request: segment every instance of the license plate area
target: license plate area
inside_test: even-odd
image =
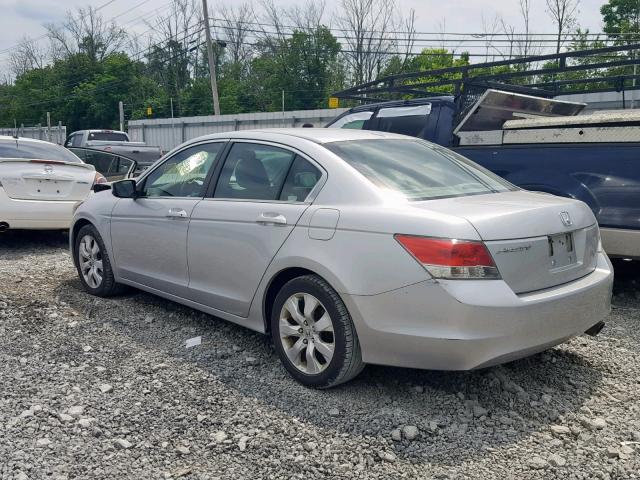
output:
[[[548,237],[550,264],[553,269],[561,268],[573,265],[577,263],[577,254],[576,256],[573,234],[572,232],[549,236]]]
[[[47,197],[63,196],[68,193],[69,181],[64,180],[42,179],[26,179],[25,182],[29,193],[34,196],[49,196]]]

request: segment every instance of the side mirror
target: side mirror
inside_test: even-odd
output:
[[[120,198],[137,198],[136,181],[132,179],[120,180],[122,181],[115,182],[111,185],[112,193],[115,197]]]

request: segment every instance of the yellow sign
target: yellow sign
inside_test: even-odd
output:
[[[336,97],[329,97],[329,103],[328,101],[329,107],[330,108],[338,108],[339,106],[339,99]]]
[[[151,116],[153,113],[152,107],[150,106],[148,106],[146,110],[146,114],[147,116]]]

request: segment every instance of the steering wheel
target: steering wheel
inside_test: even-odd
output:
[[[203,187],[204,183],[203,179],[196,178],[192,178],[187,181],[183,183],[181,188],[182,196],[196,196],[195,191],[199,191],[199,187]]]

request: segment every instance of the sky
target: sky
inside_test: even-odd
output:
[[[117,22],[124,25],[129,32],[140,33],[148,29],[144,21],[154,18],[167,5],[168,0],[48,0],[0,0],[2,11],[0,18],[0,69],[6,68],[6,61],[11,49],[24,37],[41,38],[45,32],[44,25],[48,23],[56,24],[63,21],[67,10],[89,5],[96,7],[109,3],[100,12],[108,19],[118,16]],[[416,12],[416,26],[418,32],[441,32],[443,24],[446,32],[474,33],[484,31],[482,23],[491,24],[496,15],[501,15],[507,23],[516,26],[516,31],[521,31],[521,19],[518,8],[518,0],[397,0],[400,10],[406,12],[413,8]],[[587,28],[592,32],[600,32],[602,28],[599,10],[604,0],[581,0],[579,8],[579,23],[582,28]],[[545,9],[545,0],[532,0],[531,31],[535,33],[553,33],[553,25]],[[326,0],[326,22],[331,23],[331,19],[341,0]],[[275,0],[278,5],[289,6],[295,3],[300,4],[300,0]],[[224,1],[208,0],[212,11]],[[228,4],[234,0],[225,0]]]

